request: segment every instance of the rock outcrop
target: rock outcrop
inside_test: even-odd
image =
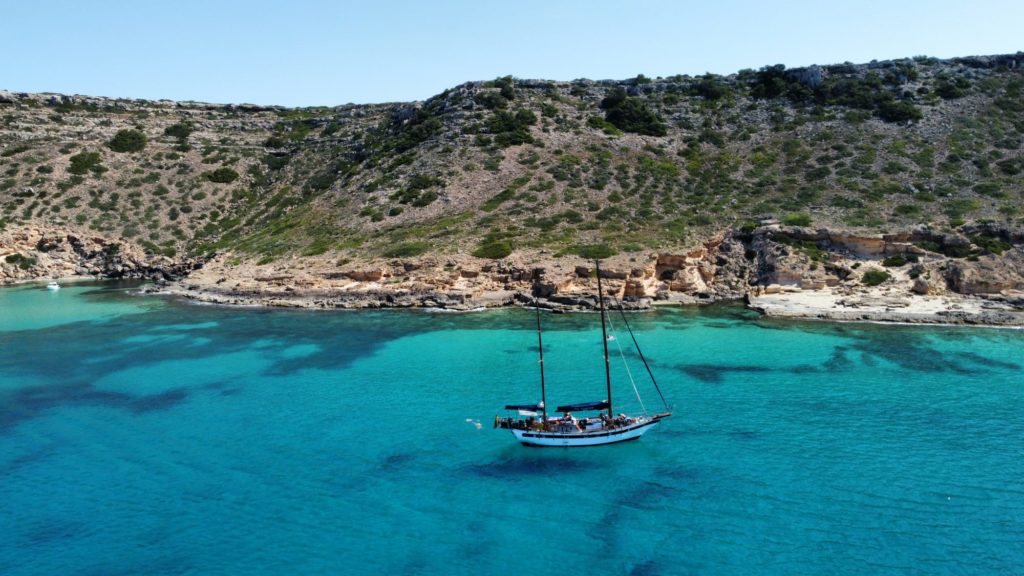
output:
[[[124,239],[113,239],[98,235],[46,227],[32,226],[0,233],[0,285],[39,279],[51,279],[84,276],[107,278],[145,279],[162,282],[180,279],[202,266],[203,260],[191,258],[174,258],[146,253],[142,248]]]

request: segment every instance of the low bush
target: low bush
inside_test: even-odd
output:
[[[113,139],[106,144],[113,151],[122,153],[131,152],[137,152],[142,150],[146,147],[147,140],[146,136],[140,131],[133,129],[124,129],[116,133]]]
[[[661,117],[647,107],[644,101],[636,97],[627,96],[624,89],[617,87],[605,98],[600,102],[600,107],[606,111],[605,119],[617,128],[623,131],[652,136],[663,136],[667,134],[667,128]]]
[[[216,183],[230,183],[236,180],[240,176],[237,172],[229,168],[223,167],[213,171],[204,173],[203,175],[208,181]]]
[[[382,254],[386,257],[398,258],[418,256],[424,253],[429,249],[429,245],[425,242],[415,241],[395,245],[385,250]]]
[[[920,260],[916,254],[896,254],[887,257],[882,261],[882,265],[886,267],[900,267],[908,263],[916,263]]]
[[[19,268],[23,270],[27,270],[36,264],[36,259],[18,253],[7,255],[5,261],[8,263],[16,265]]]
[[[89,172],[99,175],[107,171],[107,168],[102,165],[100,161],[100,154],[97,152],[86,152],[84,151],[69,158],[70,164],[69,173],[76,175],[83,175]]]
[[[607,258],[614,255],[617,252],[612,248],[605,244],[594,244],[590,245],[578,245],[573,247],[572,252],[581,257],[592,260],[597,260]]]
[[[479,258],[494,259],[499,259],[504,258],[511,254],[513,250],[511,243],[507,240],[496,240],[482,243],[471,255]]]
[[[877,286],[890,279],[892,277],[888,272],[880,270],[867,270],[862,277],[862,283],[868,286]]]
[[[193,126],[187,122],[179,122],[179,123],[169,126],[164,130],[164,134],[182,140],[187,139],[188,137],[194,130]]]
[[[791,213],[783,217],[782,223],[789,226],[809,226],[811,223],[811,218],[809,215],[801,213]]]

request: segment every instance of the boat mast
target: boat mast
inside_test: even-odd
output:
[[[604,301],[601,280],[601,276],[599,260],[595,260],[598,288],[599,304],[601,316],[602,328],[602,337],[606,377],[608,412],[609,419],[614,419],[614,414],[612,404],[612,396],[609,355],[607,341],[608,341],[607,334]]]
[[[542,426],[546,426],[547,421],[546,402],[546,396],[544,372],[544,363],[540,311],[536,296],[535,299],[535,305],[537,328],[539,357],[541,393],[542,421]]]

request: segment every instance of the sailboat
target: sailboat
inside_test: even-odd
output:
[[[517,440],[525,446],[546,447],[579,447],[605,445],[638,439],[662,420],[672,414],[623,313],[622,319],[633,339],[636,350],[663,402],[666,411],[652,415],[645,414],[630,416],[621,413],[615,415],[612,400],[612,383],[608,347],[607,315],[601,281],[600,262],[596,261],[599,306],[601,318],[607,397],[603,400],[557,406],[556,411],[563,415],[549,418],[546,403],[546,387],[544,371],[542,332],[539,307],[535,304],[539,353],[541,399],[539,403],[506,405],[505,409],[517,412],[516,416],[495,417],[494,428],[509,429]],[[573,413],[589,413],[598,414],[578,419]]]

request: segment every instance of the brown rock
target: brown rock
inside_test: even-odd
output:
[[[378,281],[382,279],[383,275],[383,270],[379,269],[372,270],[354,271],[344,273],[345,276],[353,280],[362,282],[373,281]]]

